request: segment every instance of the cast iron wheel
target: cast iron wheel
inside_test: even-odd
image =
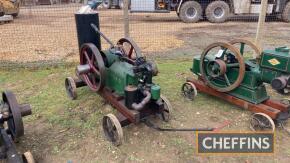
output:
[[[202,14],[202,8],[200,4],[198,2],[194,1],[187,1],[182,4],[179,12],[178,15],[181,20],[186,23],[194,23],[198,22],[201,18]]]
[[[142,57],[141,51],[137,44],[130,38],[121,38],[117,43],[117,47],[120,48],[121,51],[124,57],[126,57],[132,61],[133,62],[138,58]]]
[[[259,46],[257,46],[252,42],[248,40],[244,39],[235,39],[229,42],[229,43],[233,45],[238,44],[240,45],[239,48],[241,55],[244,55],[245,45],[247,45],[251,48],[252,48],[255,53],[255,56],[252,57],[256,58],[260,56],[262,52],[261,52],[260,48],[257,47]]]
[[[118,146],[122,144],[123,142],[123,131],[121,125],[119,121],[116,117],[116,116],[112,114],[109,114],[103,117],[103,129],[106,137],[109,141],[113,143],[113,145]]]
[[[228,92],[235,89],[236,88],[240,85],[244,78],[245,72],[245,64],[243,58],[238,49],[233,46],[230,44],[222,42],[218,42],[210,45],[205,49],[201,55],[200,62],[200,69],[202,77],[205,81],[207,85],[208,85],[212,88],[220,92]],[[239,74],[237,78],[231,83],[228,77],[227,73],[227,69],[231,69],[232,68],[238,68]],[[226,63],[228,56],[234,56],[238,63],[236,64],[230,64]],[[211,50],[216,49],[214,48],[219,48],[222,53],[222,55],[217,58],[216,54],[210,54]],[[225,81],[225,85],[221,85],[221,84],[215,82],[214,79],[219,79],[217,78],[221,78]],[[226,53],[229,49],[231,53]],[[209,56],[212,55],[214,56]]]
[[[109,9],[112,7],[112,3],[111,0],[103,0],[103,3],[102,4],[104,8]]]
[[[252,115],[250,123],[250,128],[254,131],[269,131],[274,132],[275,130],[275,125],[272,119],[267,115],[263,113],[256,113]]]
[[[282,16],[282,20],[286,22],[290,22],[290,2],[288,2],[283,11]]]
[[[205,12],[208,20],[213,23],[220,23],[225,22],[228,17],[230,12],[230,8],[228,4],[224,1],[212,1],[207,7]]]
[[[94,44],[90,43],[85,43],[87,44],[82,45],[80,55],[80,65],[89,65],[89,69],[86,73],[80,74],[82,80],[84,80],[84,81],[91,90],[95,92],[99,91],[104,87],[105,77],[105,69],[104,62],[102,56],[97,48]]]
[[[161,97],[160,97],[162,100],[164,104],[164,109],[162,113],[161,114],[161,118],[163,121],[167,122],[171,119],[172,111],[173,110],[172,107],[171,103],[169,101],[165,96],[161,95]]]
[[[76,84],[73,78],[71,77],[67,77],[65,80],[65,86],[67,94],[70,99],[75,100],[77,97]]]
[[[22,155],[24,163],[35,163],[35,161],[31,152],[27,151],[29,152],[26,152]]]
[[[182,87],[181,92],[182,90],[182,95],[186,98],[190,100],[194,100],[194,99],[197,95],[197,90],[195,85],[194,84],[190,82],[187,82],[183,84]]]
[[[11,135],[13,140],[16,142],[17,142],[20,137],[24,135],[24,128],[21,113],[21,109],[20,111],[19,105],[14,94],[13,93],[9,91],[4,91],[2,97],[3,95],[3,99],[4,103],[8,104],[9,108],[9,111],[12,116],[10,116],[7,122],[8,130]]]

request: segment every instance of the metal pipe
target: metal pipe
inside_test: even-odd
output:
[[[142,93],[146,96],[145,97],[141,102],[137,104],[138,103],[133,103],[132,106],[133,109],[139,111],[140,110],[150,101],[151,97],[151,93],[148,91],[146,90]]]
[[[21,116],[24,117],[32,114],[31,108],[29,104],[23,104],[19,106],[19,107],[21,111]]]
[[[93,29],[98,33],[110,44],[111,48],[115,46],[113,42],[102,33],[95,24],[92,23],[90,24]]]

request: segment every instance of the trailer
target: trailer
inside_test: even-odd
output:
[[[177,14],[177,15],[183,22],[188,23],[194,23],[199,21],[200,19],[205,18],[213,23],[220,23],[224,22],[231,16],[237,15],[258,16],[261,6],[261,0],[131,0],[130,5],[131,9],[131,13],[141,13],[145,12],[154,13],[169,13],[174,10]],[[290,0],[268,0],[267,16],[273,16],[281,18],[284,22],[290,22]]]
[[[124,6],[123,0],[103,0],[103,4],[102,4],[104,8],[109,9],[115,7],[113,8],[117,8],[122,9]]]

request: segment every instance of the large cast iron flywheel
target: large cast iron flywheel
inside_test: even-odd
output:
[[[262,52],[261,51],[261,47],[260,49],[257,45],[250,41],[245,39],[235,39],[229,42],[229,43],[233,45],[239,45],[239,49],[242,56],[244,56],[245,50],[245,45],[249,46],[254,52],[256,54],[252,57],[255,58],[259,58],[259,56],[260,56]]]
[[[208,46],[203,52],[200,59],[200,70],[202,77],[205,81],[207,85],[216,90],[220,92],[228,92],[235,89],[240,85],[244,78],[245,72],[245,65],[244,60],[238,49],[232,45],[228,43],[221,42],[217,42]],[[231,74],[231,76],[228,75],[233,69],[238,70],[236,77],[232,77],[235,76]],[[229,62],[229,58],[235,61],[235,63]]]
[[[105,78],[105,70],[104,61],[101,54],[95,45],[91,43],[87,43],[83,45],[82,45],[80,53],[80,64],[77,69],[78,73],[81,77],[82,79],[87,85],[91,90],[96,92],[101,90],[104,86]]]
[[[117,47],[119,47],[121,51],[124,56],[129,58],[130,60],[134,61],[138,58],[142,57],[141,51],[137,44],[130,38],[121,38],[117,43]]]

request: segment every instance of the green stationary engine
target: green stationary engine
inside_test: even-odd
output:
[[[290,59],[289,48],[285,47],[280,47],[273,50],[266,50],[261,53],[257,47],[252,43],[246,40],[238,39],[240,40],[235,40],[229,43],[223,43],[221,42],[212,44],[205,49],[201,56],[194,56],[192,72],[201,77],[206,83],[210,87],[220,92],[224,92],[252,103],[257,104],[269,99],[264,83],[268,83],[271,84],[272,88],[276,90],[280,93],[287,93],[290,82]],[[255,51],[258,56],[262,56],[258,59],[244,59],[244,50],[246,45],[250,46]],[[240,49],[236,48],[233,44],[238,44]]]
[[[157,66],[153,62],[147,61],[145,57],[141,55],[141,51],[134,41],[129,38],[122,38],[114,44],[101,32],[99,30],[99,17],[98,13],[90,13],[86,14],[75,14],[76,20],[78,40],[80,52],[80,64],[77,66],[76,71],[77,79],[70,77],[66,78],[65,82],[65,86],[68,94],[71,99],[77,99],[76,88],[87,86],[93,91],[96,92],[114,107],[117,111],[117,115],[109,114],[103,117],[103,129],[106,136],[113,144],[117,146],[122,144],[123,136],[122,126],[123,127],[133,123],[147,122],[147,119],[152,115],[157,115],[164,121],[169,121],[172,107],[167,99],[161,95],[161,89],[159,85],[155,84],[152,80],[158,73]],[[106,50],[101,50],[101,41],[100,36],[110,44],[110,48]]]
[[[152,82],[152,78],[158,74],[157,66],[153,62],[149,62],[141,55],[141,51],[134,41],[129,38],[123,38],[118,41],[116,45],[112,46],[109,50],[98,51],[95,45],[88,43],[84,44],[81,48],[80,57],[80,64],[77,68],[77,73],[93,91],[100,91],[104,86],[108,89],[112,90],[115,95],[121,96],[125,96],[126,104],[127,107],[137,110],[141,109],[151,100],[160,100],[160,87]],[[143,97],[147,102],[142,103]],[[139,104],[136,103],[140,102]]]

